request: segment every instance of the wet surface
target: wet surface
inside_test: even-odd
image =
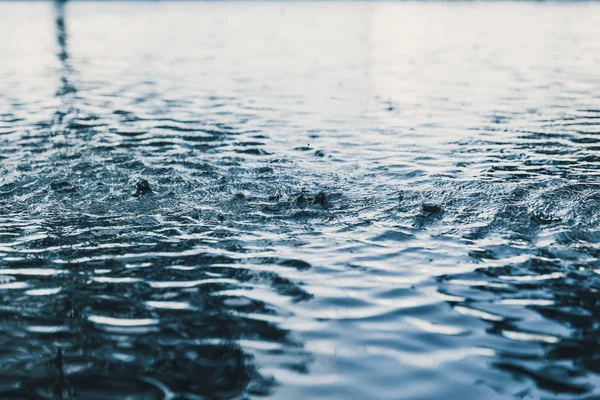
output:
[[[266,397],[289,399],[501,399],[591,399],[600,397],[600,254],[599,239],[600,29],[598,4],[246,3],[0,3],[0,399],[220,399]]]

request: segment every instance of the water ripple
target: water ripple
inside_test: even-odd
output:
[[[236,399],[264,397],[298,399],[477,399],[597,398],[600,394],[599,295],[600,188],[597,183],[600,122],[597,4],[560,4],[280,3],[146,2],[0,3],[0,133],[0,398],[47,399]]]

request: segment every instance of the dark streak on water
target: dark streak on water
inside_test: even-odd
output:
[[[250,397],[388,399],[598,398],[600,394],[600,263],[599,230],[600,54],[597,4],[191,3],[0,3],[0,399],[222,399]]]

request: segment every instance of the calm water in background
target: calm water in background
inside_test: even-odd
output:
[[[282,399],[591,399],[600,396],[600,58],[600,4],[282,2],[170,3],[8,3],[0,4],[0,399],[217,399],[267,397]],[[132,198],[137,177],[148,178],[155,195]],[[321,190],[326,203],[313,201]]]

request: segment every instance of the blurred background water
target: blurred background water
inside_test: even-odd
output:
[[[190,2],[18,2],[0,2],[0,399],[443,399],[597,399],[600,395],[600,206],[600,23],[599,3]],[[132,197],[137,179],[147,178],[154,194]]]

